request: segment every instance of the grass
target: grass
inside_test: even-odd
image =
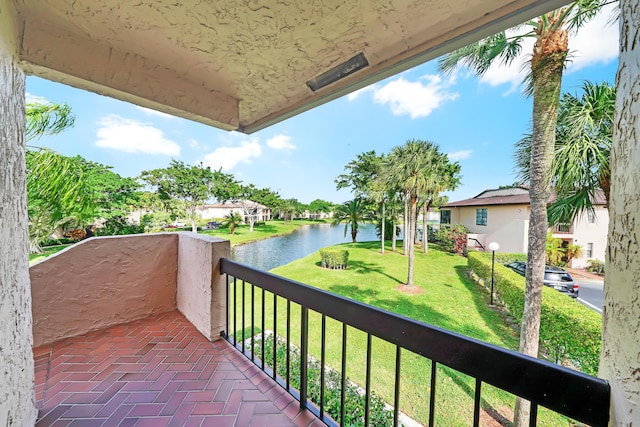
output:
[[[68,247],[73,244],[64,244],[62,245],[58,245],[54,246],[44,247],[42,253],[29,254],[29,263],[30,265],[39,261]]]
[[[221,238],[230,241],[231,245],[244,244],[268,238],[290,233],[304,225],[326,223],[322,220],[301,220],[289,221],[285,224],[280,220],[273,220],[265,223],[265,225],[255,226],[252,233],[248,225],[238,225],[235,229],[235,233],[231,235],[228,228],[223,228],[215,230],[202,230],[198,233]]]
[[[428,254],[416,253],[415,273],[416,283],[424,292],[419,295],[407,295],[395,289],[406,280],[407,259],[399,253],[380,253],[378,242],[362,243],[337,245],[349,250],[349,268],[345,270],[326,270],[320,268],[320,255],[316,253],[284,266],[274,269],[273,273],[431,324],[497,345],[517,350],[518,340],[514,330],[505,323],[500,314],[488,308],[488,294],[466,276],[466,259],[440,250],[432,245]],[[454,426],[467,425],[473,417],[473,407],[475,379],[438,365],[435,413],[436,425]],[[402,366],[400,404],[401,410],[425,425],[429,415],[429,402],[431,361],[403,349],[401,356]],[[245,324],[242,325],[242,313],[231,313],[236,322],[231,329],[236,330],[238,339],[250,337],[251,313],[255,312],[255,333],[262,329],[276,330],[278,335],[286,336],[287,311],[285,301],[278,298],[274,329],[273,295],[266,293],[265,298],[266,323],[261,325],[262,292],[245,284]],[[372,356],[372,389],[389,403],[393,403],[396,348],[392,345],[374,337]],[[366,333],[347,327],[347,376],[361,386],[365,385],[366,347]],[[515,397],[483,383],[482,394],[482,407],[488,413],[511,419]],[[340,371],[342,348],[342,324],[327,318],[327,365]],[[321,314],[310,312],[309,351],[312,356],[320,358]],[[295,304],[290,304],[291,341],[299,346],[300,307]],[[566,419],[540,408],[538,425],[571,425]],[[241,308],[242,284],[237,283],[238,304]],[[251,308],[251,291],[256,297]]]

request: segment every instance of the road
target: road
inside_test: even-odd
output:
[[[590,280],[578,278],[576,281],[580,287],[578,301],[601,314],[602,313],[602,309],[604,297],[603,286],[603,281]]]

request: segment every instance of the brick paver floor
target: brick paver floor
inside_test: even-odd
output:
[[[93,332],[34,349],[37,406],[39,410],[37,426],[217,426],[325,426],[309,412],[300,410],[297,401],[225,341],[209,342],[177,310],[159,315]]]

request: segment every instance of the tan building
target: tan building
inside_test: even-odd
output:
[[[441,207],[441,224],[463,224],[470,230],[468,237],[468,248],[484,250],[490,242],[498,242],[501,252],[526,253],[528,244],[528,233],[530,209],[529,191],[525,186],[508,188],[487,190],[472,198],[449,203]],[[571,266],[577,268],[586,267],[588,258],[604,261],[607,241],[607,230],[609,219],[608,212],[603,195],[599,194],[594,204],[595,214],[589,213],[581,216],[572,224],[560,224],[550,229],[554,237],[561,238],[565,244],[576,244],[581,246],[584,253],[582,257],[572,261]]]

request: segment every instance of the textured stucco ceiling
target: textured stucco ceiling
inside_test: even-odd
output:
[[[252,132],[445,53],[450,50],[560,6],[564,1],[518,0],[444,0],[370,1],[319,0],[209,1],[139,0],[135,2],[82,0],[0,0],[0,7],[11,2],[15,7],[19,45],[18,53],[26,72],[222,128]],[[314,92],[306,82],[361,53],[365,55],[370,66]]]

